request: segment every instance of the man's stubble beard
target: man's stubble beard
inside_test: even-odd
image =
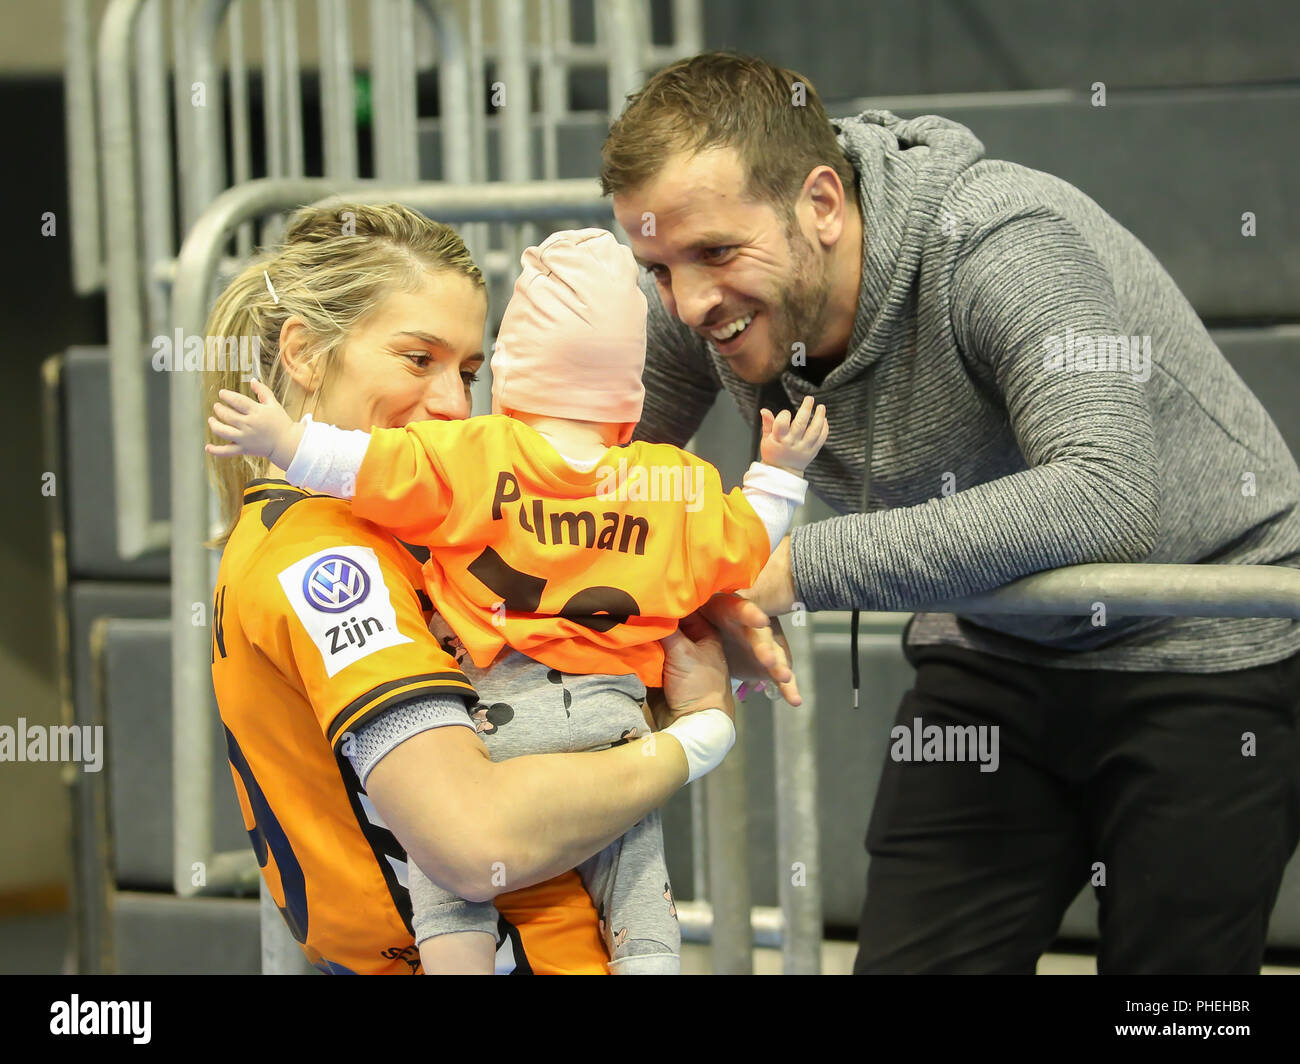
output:
[[[770,310],[771,347],[760,384],[778,379],[786,369],[791,368],[791,360],[795,353],[794,343],[802,343],[804,359],[808,358],[826,335],[825,315],[829,302],[831,283],[826,269],[819,269],[816,253],[792,219],[786,230],[786,239],[792,263],[790,281]]]

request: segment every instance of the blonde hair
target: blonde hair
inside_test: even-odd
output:
[[[284,321],[293,316],[305,323],[307,337],[302,354],[305,364],[320,370],[319,396],[333,372],[353,329],[392,292],[415,289],[427,271],[446,271],[463,276],[482,289],[485,281],[462,240],[452,228],[395,203],[377,206],[349,205],[301,208],[292,216],[280,244],[255,256],[225,288],[210,312],[205,328],[206,337],[243,338],[259,354],[255,372],[282,403],[286,402],[291,381],[279,357],[279,341]],[[208,456],[209,475],[220,499],[225,529],[205,546],[223,547],[238,521],[246,482],[268,474],[269,461],[258,457],[221,458]],[[210,414],[221,388],[252,394],[237,358],[204,371],[204,420]],[[207,430],[208,442],[226,443]]]

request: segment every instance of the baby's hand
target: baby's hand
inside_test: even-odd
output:
[[[215,456],[257,455],[269,458],[275,466],[284,469],[291,463],[302,438],[304,426],[293,421],[268,388],[255,379],[249,382],[259,401],[230,390],[223,389],[218,393],[222,401],[214,404],[215,417],[209,417],[208,421],[212,434],[234,442],[225,445],[205,444],[206,452]]]
[[[789,411],[784,410],[774,418],[770,410],[761,409],[763,437],[760,446],[760,452],[763,462],[800,475],[824,445],[828,434],[828,426],[823,405],[818,405],[813,413],[813,397],[807,395],[792,421]]]

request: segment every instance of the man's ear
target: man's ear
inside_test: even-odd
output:
[[[307,328],[302,319],[292,315],[283,322],[279,338],[278,355],[285,372],[306,395],[314,393],[320,382],[320,368],[318,360],[307,358]]]
[[[815,230],[815,238],[825,248],[833,247],[839,240],[845,229],[846,194],[839,176],[831,166],[819,165],[809,172],[801,191],[801,196],[812,208],[811,220]]]

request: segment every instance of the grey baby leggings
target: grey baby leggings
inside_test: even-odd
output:
[[[470,710],[493,762],[530,754],[600,750],[646,734],[647,728],[641,709],[646,690],[636,676],[580,675],[561,673],[509,649],[499,656],[487,672],[478,669],[442,619],[436,615],[430,628],[461,667],[479,695],[479,703]],[[599,914],[601,934],[611,957],[610,971],[615,974],[677,974],[680,969],[680,934],[664,856],[661,814],[654,809],[620,838],[576,868]],[[493,904],[468,902],[440,888],[409,861],[409,885],[416,942],[448,932],[475,930],[496,934],[497,912]],[[501,869],[508,885],[509,868]]]

